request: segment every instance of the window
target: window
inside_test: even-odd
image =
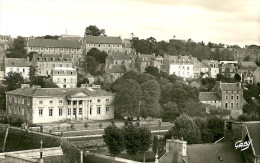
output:
[[[236,107],[238,108],[239,107],[239,103],[236,103]]]
[[[61,100],[59,100],[59,103],[62,104],[64,102]]]
[[[79,115],[82,115],[82,108],[79,108]]]
[[[67,53],[69,50],[69,48],[66,48]]]
[[[62,67],[62,64],[60,64],[60,67]]]
[[[106,99],[106,102],[109,102],[109,99]]]
[[[228,103],[225,103],[225,108],[228,108]]]
[[[106,113],[108,113],[110,108],[109,107],[108,105],[106,108]]]
[[[59,116],[62,116],[62,108],[59,108]]]
[[[73,58],[73,56],[75,55],[71,54],[71,58]]]
[[[53,109],[49,109],[49,116],[53,116]]]
[[[237,100],[239,100],[239,96],[237,94]]]
[[[69,67],[69,64],[67,64],[67,67]]]
[[[101,108],[99,107],[97,107],[97,114],[101,114]]]
[[[9,96],[9,102],[13,101],[12,100],[12,96]]]
[[[22,104],[24,104],[24,99],[22,99]]]
[[[64,83],[66,83],[66,79],[64,79]]]
[[[43,109],[39,109],[39,116],[41,117],[43,114]]]
[[[90,103],[92,103],[92,100],[90,100]]]
[[[43,105],[43,101],[39,101],[40,106],[42,103]]]
[[[234,106],[232,102],[231,105],[232,109]]]
[[[68,115],[71,115],[71,108],[68,108]]]
[[[90,107],[90,114],[92,114],[92,107]]]
[[[74,50],[75,49],[71,48],[71,51],[74,52]]]
[[[225,97],[226,101],[228,98],[227,94]]]
[[[30,105],[30,99],[27,99],[27,105]]]
[[[233,94],[231,97],[231,100],[233,100]]]
[[[63,52],[64,49],[63,48],[59,48],[61,49],[59,50]]]
[[[101,99],[98,99],[97,102],[101,102]]]
[[[54,102],[52,100],[48,102],[51,104]]]
[[[83,101],[81,99],[79,102],[79,105],[82,105]]]

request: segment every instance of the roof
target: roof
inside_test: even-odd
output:
[[[85,38],[85,42],[88,43],[107,44],[122,44],[122,40],[121,37],[104,36],[92,36],[86,35]]]
[[[194,68],[209,68],[209,66],[202,62],[194,62]]]
[[[223,91],[243,91],[243,89],[237,85],[239,84],[237,83],[220,83],[220,89]]]
[[[255,104],[256,106],[260,106],[260,99],[256,99],[252,100]]]
[[[18,89],[11,91],[5,93],[7,94],[18,95],[34,97],[48,97],[67,96],[71,96],[74,94],[79,93],[83,93],[90,96],[108,96],[113,95],[112,93],[105,91],[99,88],[39,88],[35,89],[31,88],[26,88],[22,89]]]
[[[153,60],[151,59],[155,57],[155,56],[151,54],[139,54],[139,59],[140,57],[141,61],[146,61],[144,62],[151,61]]]
[[[109,69],[106,71],[109,73],[122,73],[126,72],[126,68],[125,65],[114,65]]]
[[[240,151],[236,150],[235,149],[234,145],[231,143],[219,143],[215,144],[211,143],[213,144],[199,144],[187,145],[187,158],[189,161],[187,162],[198,163],[205,163],[203,162],[217,163],[221,162],[226,163],[232,163],[230,162],[239,163],[243,163],[242,157],[241,156]]]
[[[66,70],[75,71],[77,70],[71,67],[56,67],[52,69],[54,70],[58,70],[56,71],[61,70]]]
[[[195,63],[197,62],[197,59],[193,57],[189,56],[169,56],[169,59],[171,63],[192,63],[190,64]]]
[[[89,73],[88,73],[83,77],[90,78],[94,78],[94,76],[93,76]]]
[[[6,58],[5,61],[5,67],[29,67],[30,65],[30,64],[27,60],[26,58]]]
[[[239,64],[241,64],[241,66],[246,67],[257,67],[256,63],[254,62],[247,62],[243,61]]]
[[[107,56],[111,56],[114,60],[129,60],[136,57],[137,56],[133,53],[129,53],[117,52],[113,52],[111,53]]]
[[[81,48],[81,42],[80,42],[73,40],[63,40],[47,39],[29,39],[28,42],[28,46],[31,47],[49,47],[66,48]]]
[[[250,139],[252,140],[252,144],[256,155],[260,156],[260,136],[259,138],[260,132],[260,121],[256,121],[254,122],[245,122],[246,125],[248,130]]]
[[[200,101],[221,101],[220,96],[219,97],[218,93],[214,92],[199,92],[199,97]]]

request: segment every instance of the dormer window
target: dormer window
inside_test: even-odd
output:
[[[71,72],[71,76],[73,73],[74,72]]]
[[[48,61],[48,59],[49,58],[45,57],[45,61]]]
[[[12,65],[15,65],[14,61],[13,63],[12,61]]]
[[[55,59],[56,58],[52,57],[52,61],[55,61]]]
[[[60,74],[59,70],[57,73]]]

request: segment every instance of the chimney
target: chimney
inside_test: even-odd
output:
[[[39,88],[41,88],[41,86],[39,85],[34,85],[32,86],[33,90],[35,90]]]
[[[182,140],[176,139],[172,139],[174,138],[166,140],[166,150],[165,161],[167,162],[171,162],[182,163],[182,157],[183,157],[187,156],[186,152],[187,146],[187,142]]]
[[[21,89],[30,88],[30,84],[21,84]]]

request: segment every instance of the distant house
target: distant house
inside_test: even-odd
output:
[[[0,42],[5,43],[12,43],[13,40],[10,35],[0,35]]]
[[[129,53],[130,52],[134,52],[133,48],[132,47],[131,40],[129,39],[124,39],[123,42],[123,50],[124,48],[123,52]]]
[[[60,67],[68,67],[72,68],[73,67],[73,63],[70,55],[65,55],[61,54],[57,55],[53,54],[34,54],[33,57],[32,61],[33,61],[36,71],[35,74],[38,76],[46,76],[46,77],[50,75],[53,69],[53,68]]]
[[[84,41],[85,47],[85,52],[87,53],[90,49],[95,48],[99,49],[100,51],[104,51],[108,53],[113,52],[124,52],[123,43],[121,37],[103,36],[95,36],[85,35]]]
[[[55,67],[57,68],[53,68],[51,75],[52,77],[52,81],[61,88],[76,88],[77,84],[77,73],[76,69],[68,67]]]
[[[106,69],[110,69],[115,65],[123,65],[125,66],[127,70],[131,70],[135,69],[135,65],[136,55],[133,53],[114,52],[110,52],[106,58]]]
[[[219,64],[217,60],[202,60],[202,62],[209,66],[209,77],[213,78],[217,78],[217,74],[219,74]]]
[[[225,162],[230,163],[242,163],[244,162],[239,151],[235,149],[233,143],[219,143],[215,144],[211,143],[203,144],[195,144],[187,145],[187,142],[182,140],[174,139],[167,139],[166,142],[166,153],[159,159],[159,163],[213,163]]]
[[[125,65],[112,65],[114,66],[110,67],[110,69],[106,69],[105,72],[110,75],[111,80],[114,81],[122,76],[127,70]]]
[[[27,53],[33,52],[37,52],[39,54],[45,54],[64,55],[70,55],[70,57],[73,63],[73,65],[78,66],[79,66],[80,61],[83,59],[82,53],[83,53],[82,47],[82,43],[80,41],[70,40],[63,40],[45,39],[30,39],[27,41],[26,48]]]
[[[30,66],[31,65],[29,61],[29,58],[5,58],[5,76],[7,76],[9,72],[21,73],[19,74],[26,80],[30,79],[29,78]]]
[[[209,71],[210,67],[204,63],[202,62],[201,62],[197,61],[199,62],[194,62],[193,69],[193,74],[195,78],[197,78],[201,76],[203,78],[209,77]]]
[[[221,62],[220,67],[221,65],[220,69],[220,73],[223,74],[227,74],[232,78],[234,78],[235,74],[238,73],[240,74],[239,71],[237,63],[233,63],[233,61],[221,61],[220,64]]]
[[[243,90],[241,87],[241,83],[222,83],[219,81],[218,81],[212,92],[200,92],[199,94],[199,98],[202,103],[204,103],[212,105],[218,108],[226,110],[230,110],[230,117],[234,119],[237,119],[239,115],[242,115],[243,111],[242,109],[244,104],[243,91]]]

